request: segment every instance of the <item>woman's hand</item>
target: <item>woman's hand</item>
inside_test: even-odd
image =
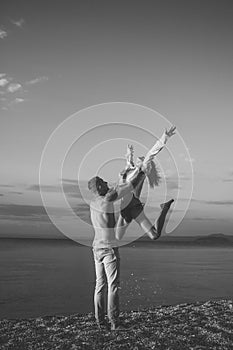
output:
[[[175,132],[176,126],[172,126],[169,130],[165,129],[165,134],[169,137],[173,136],[174,134],[175,136]]]

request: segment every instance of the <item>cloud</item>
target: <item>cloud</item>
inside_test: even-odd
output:
[[[0,89],[1,87],[0,94],[0,95],[5,97],[0,100],[2,102],[1,107],[2,110],[7,110],[12,106],[19,104],[26,101],[24,97],[27,92],[23,87],[26,85],[32,85],[48,80],[48,77],[44,76],[41,76],[26,82],[21,83],[16,81],[11,77],[7,76],[7,74],[5,73],[0,73]],[[10,95],[13,94],[17,93],[20,92],[20,97],[17,97],[13,100],[12,101]]]
[[[57,185],[45,185],[33,184],[27,187],[26,186],[26,190],[40,192],[40,191],[50,193],[61,193],[62,189],[63,189],[64,194],[70,206],[73,209],[75,205],[86,205],[92,197],[92,195],[88,189],[87,186],[87,181],[81,180],[80,181],[71,179],[64,179],[59,181],[61,181],[61,186]]]
[[[81,191],[76,191],[76,193],[65,192],[66,191],[64,191],[66,195],[68,196],[66,197],[73,198],[82,199],[83,198],[80,192]]]
[[[222,181],[225,182],[233,182],[233,171],[231,170],[230,170],[227,175],[227,177],[223,178]]]
[[[72,179],[70,179],[64,178],[60,180],[63,182],[65,182],[74,184],[78,184],[78,180]]]
[[[168,189],[170,190],[179,189],[180,187],[178,184],[178,182],[170,180],[171,181],[167,181],[166,184]]]
[[[9,81],[5,78],[1,78],[0,81],[0,87],[3,87],[9,83]]]
[[[22,87],[22,85],[18,83],[12,83],[7,87],[7,91],[13,93],[21,89]]]
[[[22,195],[24,193],[22,192],[14,191],[10,191],[7,193],[12,194]]]
[[[90,213],[90,206],[85,203],[81,203],[83,204],[79,204],[74,207],[73,208],[74,213],[81,219],[86,222],[90,224],[91,224]]]
[[[12,105],[18,104],[26,101],[24,100],[26,99],[20,98],[16,98],[9,104]]]
[[[16,105],[20,103],[25,102],[25,99],[22,97],[16,97],[16,98],[12,100],[10,96],[13,94],[20,92],[20,95],[25,92],[21,83],[17,82],[12,82],[13,78],[6,76],[6,74],[1,72],[0,77],[0,87],[3,88],[0,92],[0,95],[5,96],[1,98],[2,105],[1,109],[6,110],[7,110],[12,106]]]
[[[233,178],[226,178],[221,180],[224,182],[233,182]]]
[[[31,222],[48,223],[52,223],[44,207],[39,205],[7,204],[2,204],[0,207],[0,220],[9,220],[13,222],[16,221],[25,221],[26,223]],[[90,222],[89,210],[89,206],[84,203],[83,204],[79,204],[72,208],[75,214],[85,221]],[[60,218],[66,217],[70,215],[70,213],[67,214],[67,210],[59,207],[50,207],[50,212],[52,211],[54,215]]]
[[[210,201],[205,201],[206,204],[221,205],[233,205],[233,200],[214,200]]]
[[[2,39],[6,38],[8,34],[7,33],[5,30],[1,29],[0,30],[0,39]]]
[[[42,186],[35,184],[28,186],[27,189],[28,190],[32,191],[36,191],[40,192],[40,190],[42,190],[46,192],[59,192],[60,190],[61,189],[57,186],[51,185],[40,185]]]
[[[194,199],[194,197],[191,201],[193,202],[211,205],[233,205],[233,200],[208,200]],[[181,198],[180,200],[182,200]],[[184,198],[183,200],[185,200]]]
[[[0,206],[0,219],[15,221],[24,221],[28,223],[29,221],[33,221],[51,223],[50,219],[44,207],[45,206],[35,205],[29,205],[17,204],[19,205],[13,204],[3,204],[1,205]],[[52,211],[54,216],[55,215],[60,218],[64,216],[64,215],[67,216],[67,212],[62,208],[56,207],[50,207],[50,211]]]
[[[10,108],[7,108],[21,103],[22,103],[26,101],[24,98],[15,98],[15,99],[9,102],[8,103],[6,98],[5,100],[6,104],[4,107],[2,107],[3,110],[7,110]]]
[[[185,173],[187,172],[182,172],[178,173],[171,169],[166,169],[165,173],[164,174],[165,180],[166,182],[177,183],[177,187],[178,186],[178,182],[179,180],[182,184],[182,181],[191,181],[192,179],[192,178],[191,174]]]
[[[44,81],[48,81],[49,79],[49,78],[45,76],[41,76],[26,82],[26,85],[36,85],[34,84],[40,83]]]
[[[184,159],[186,162],[191,162],[191,163],[195,162],[195,159],[190,157],[185,157],[187,156],[183,153],[179,153],[179,157]],[[188,147],[187,150],[188,151],[189,151]]]
[[[0,196],[4,196],[4,194],[0,193]]]
[[[179,175],[179,179],[183,181],[190,181],[191,180],[191,176],[183,175]]]
[[[206,221],[219,220],[219,219],[212,217],[190,217],[191,220],[202,221]]]
[[[198,199],[192,198],[191,201],[193,203],[197,203],[211,205],[222,205],[222,206],[224,205],[229,206],[233,205],[233,200],[229,199],[231,200],[208,200]],[[186,198],[179,198],[179,201],[187,201],[190,199]]]
[[[174,179],[167,177],[166,176],[165,180],[167,188],[167,189],[172,190],[176,189],[180,189],[180,186],[178,184],[178,179]]]
[[[190,158],[186,157],[184,160],[187,162],[193,163],[194,161],[195,163],[195,159],[194,158]]]
[[[25,194],[21,191],[17,191],[17,186],[13,185],[10,185],[0,184],[0,188],[2,188],[5,193],[1,195],[9,194],[13,194],[21,195]]]
[[[22,27],[25,22],[26,21],[22,18],[19,18],[21,19],[14,21],[15,20],[11,20],[12,24],[16,25],[18,27]]]
[[[80,187],[83,185],[81,184],[79,184],[77,180],[75,183],[62,183],[62,187],[64,192],[67,197],[72,198],[77,198],[81,199],[83,198]],[[62,190],[60,186],[56,185],[42,185],[34,184],[28,187],[27,186],[27,190],[40,192],[41,190],[45,192],[58,193]]]
[[[49,221],[49,219],[44,207],[42,206],[23,205],[7,204],[3,204],[5,205],[0,205],[0,218],[2,219],[15,220],[21,220],[19,219],[25,220],[38,221]]]

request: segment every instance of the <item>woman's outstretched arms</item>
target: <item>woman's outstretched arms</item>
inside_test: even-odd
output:
[[[129,145],[128,143],[127,148],[127,152],[125,156],[126,158],[126,168],[133,167],[134,167],[134,161],[133,157],[134,151],[133,145]]]
[[[168,130],[166,129],[161,137],[155,144],[148,152],[146,155],[144,160],[143,161],[143,168],[146,169],[147,169],[148,165],[161,150],[163,149],[169,138],[175,134],[175,130],[176,128],[177,127],[173,126]]]

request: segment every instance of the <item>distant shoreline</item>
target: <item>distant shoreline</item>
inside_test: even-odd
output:
[[[123,245],[119,247],[137,247],[141,246],[148,247],[180,247],[184,246],[197,247],[233,247],[233,235],[215,234],[201,236],[166,236],[162,237],[155,241],[152,241],[148,238],[143,236],[137,240],[133,241],[129,243],[122,241]],[[87,241],[85,245],[74,241],[68,238],[54,238],[22,237],[0,237],[0,242],[9,242],[13,243],[14,241],[20,243],[25,242],[50,243],[76,245],[85,247],[86,245],[90,246],[90,241]]]

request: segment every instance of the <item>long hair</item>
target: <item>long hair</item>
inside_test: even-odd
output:
[[[161,178],[158,168],[153,160],[151,160],[150,164],[149,162],[149,167],[147,173],[147,177],[149,182],[149,186],[152,188],[153,188],[159,185]]]

